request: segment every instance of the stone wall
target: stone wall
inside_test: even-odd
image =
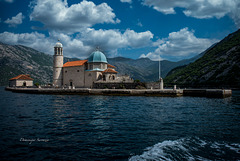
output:
[[[93,88],[100,89],[107,89],[105,88],[110,89],[135,89],[138,85],[138,83],[129,83],[117,82],[113,83],[115,82],[110,83],[112,82],[97,82],[93,83]]]
[[[150,83],[146,83],[146,88],[149,89],[160,89],[160,83],[158,82],[148,82]]]
[[[84,81],[84,66],[76,66],[72,67],[67,67],[63,68],[63,86],[71,86],[80,87],[84,87],[85,84],[84,83],[85,79]]]

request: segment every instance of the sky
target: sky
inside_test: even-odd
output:
[[[53,48],[58,40],[63,44],[63,48],[64,56],[82,59],[86,59],[97,47],[106,54],[107,57],[125,57],[134,59],[143,58],[149,58],[152,60],[164,60],[177,61],[193,57],[202,52],[231,33],[234,32],[240,28],[240,0],[94,0],[90,1],[86,0],[0,0],[0,42],[13,45],[24,45],[45,53],[53,55]]]

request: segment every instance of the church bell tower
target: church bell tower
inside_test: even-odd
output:
[[[53,65],[53,86],[56,87],[61,87],[63,84],[63,75],[62,71],[64,70],[62,70],[63,64],[63,48],[62,44],[58,41],[54,47]]]

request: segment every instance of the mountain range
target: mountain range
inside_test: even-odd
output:
[[[43,53],[31,48],[25,46],[19,45],[12,45],[4,44],[0,42],[0,73],[1,71],[0,85],[7,85],[9,79],[16,76],[20,74],[30,74],[33,79],[35,83],[37,82],[41,84],[46,84],[51,83],[52,79],[52,74],[53,56]],[[116,66],[116,70],[118,71],[120,75],[126,75],[124,74],[130,75],[133,79],[138,80],[145,82],[153,81],[157,81],[159,76],[159,61],[153,61],[147,58],[133,59],[121,57],[117,57],[115,58],[108,58],[108,62],[112,65]],[[165,60],[161,61],[161,76],[165,77],[169,71],[178,66],[185,65],[196,60],[199,56],[189,59],[184,60],[177,62],[173,62]],[[78,60],[77,58],[70,58],[64,57],[64,62]]]

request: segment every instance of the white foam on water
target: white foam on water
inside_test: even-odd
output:
[[[183,160],[193,161],[197,160],[204,161],[208,161],[215,160],[215,158],[212,158],[211,154],[215,154],[215,155],[218,159],[222,159],[222,155],[226,156],[225,151],[230,150],[231,154],[234,154],[236,159],[236,157],[240,152],[240,144],[236,143],[228,144],[229,143],[219,142],[214,142],[202,140],[198,138],[194,137],[194,138],[190,137],[192,138],[184,138],[172,141],[170,140],[164,141],[160,143],[158,143],[150,147],[147,147],[144,152],[140,155],[133,156],[128,160],[131,161],[149,161],[147,160],[156,161],[162,161]]]
[[[146,150],[142,155],[138,155],[134,156],[129,159],[130,161],[147,160],[160,160],[171,161],[171,159],[166,156],[169,155],[166,151],[174,149],[178,151],[183,151],[187,153],[188,150],[183,146],[183,143],[184,139],[178,139],[180,140],[170,141],[164,141],[161,143],[155,144],[154,146],[146,148]],[[192,156],[188,156],[189,160],[193,160],[193,158]]]

